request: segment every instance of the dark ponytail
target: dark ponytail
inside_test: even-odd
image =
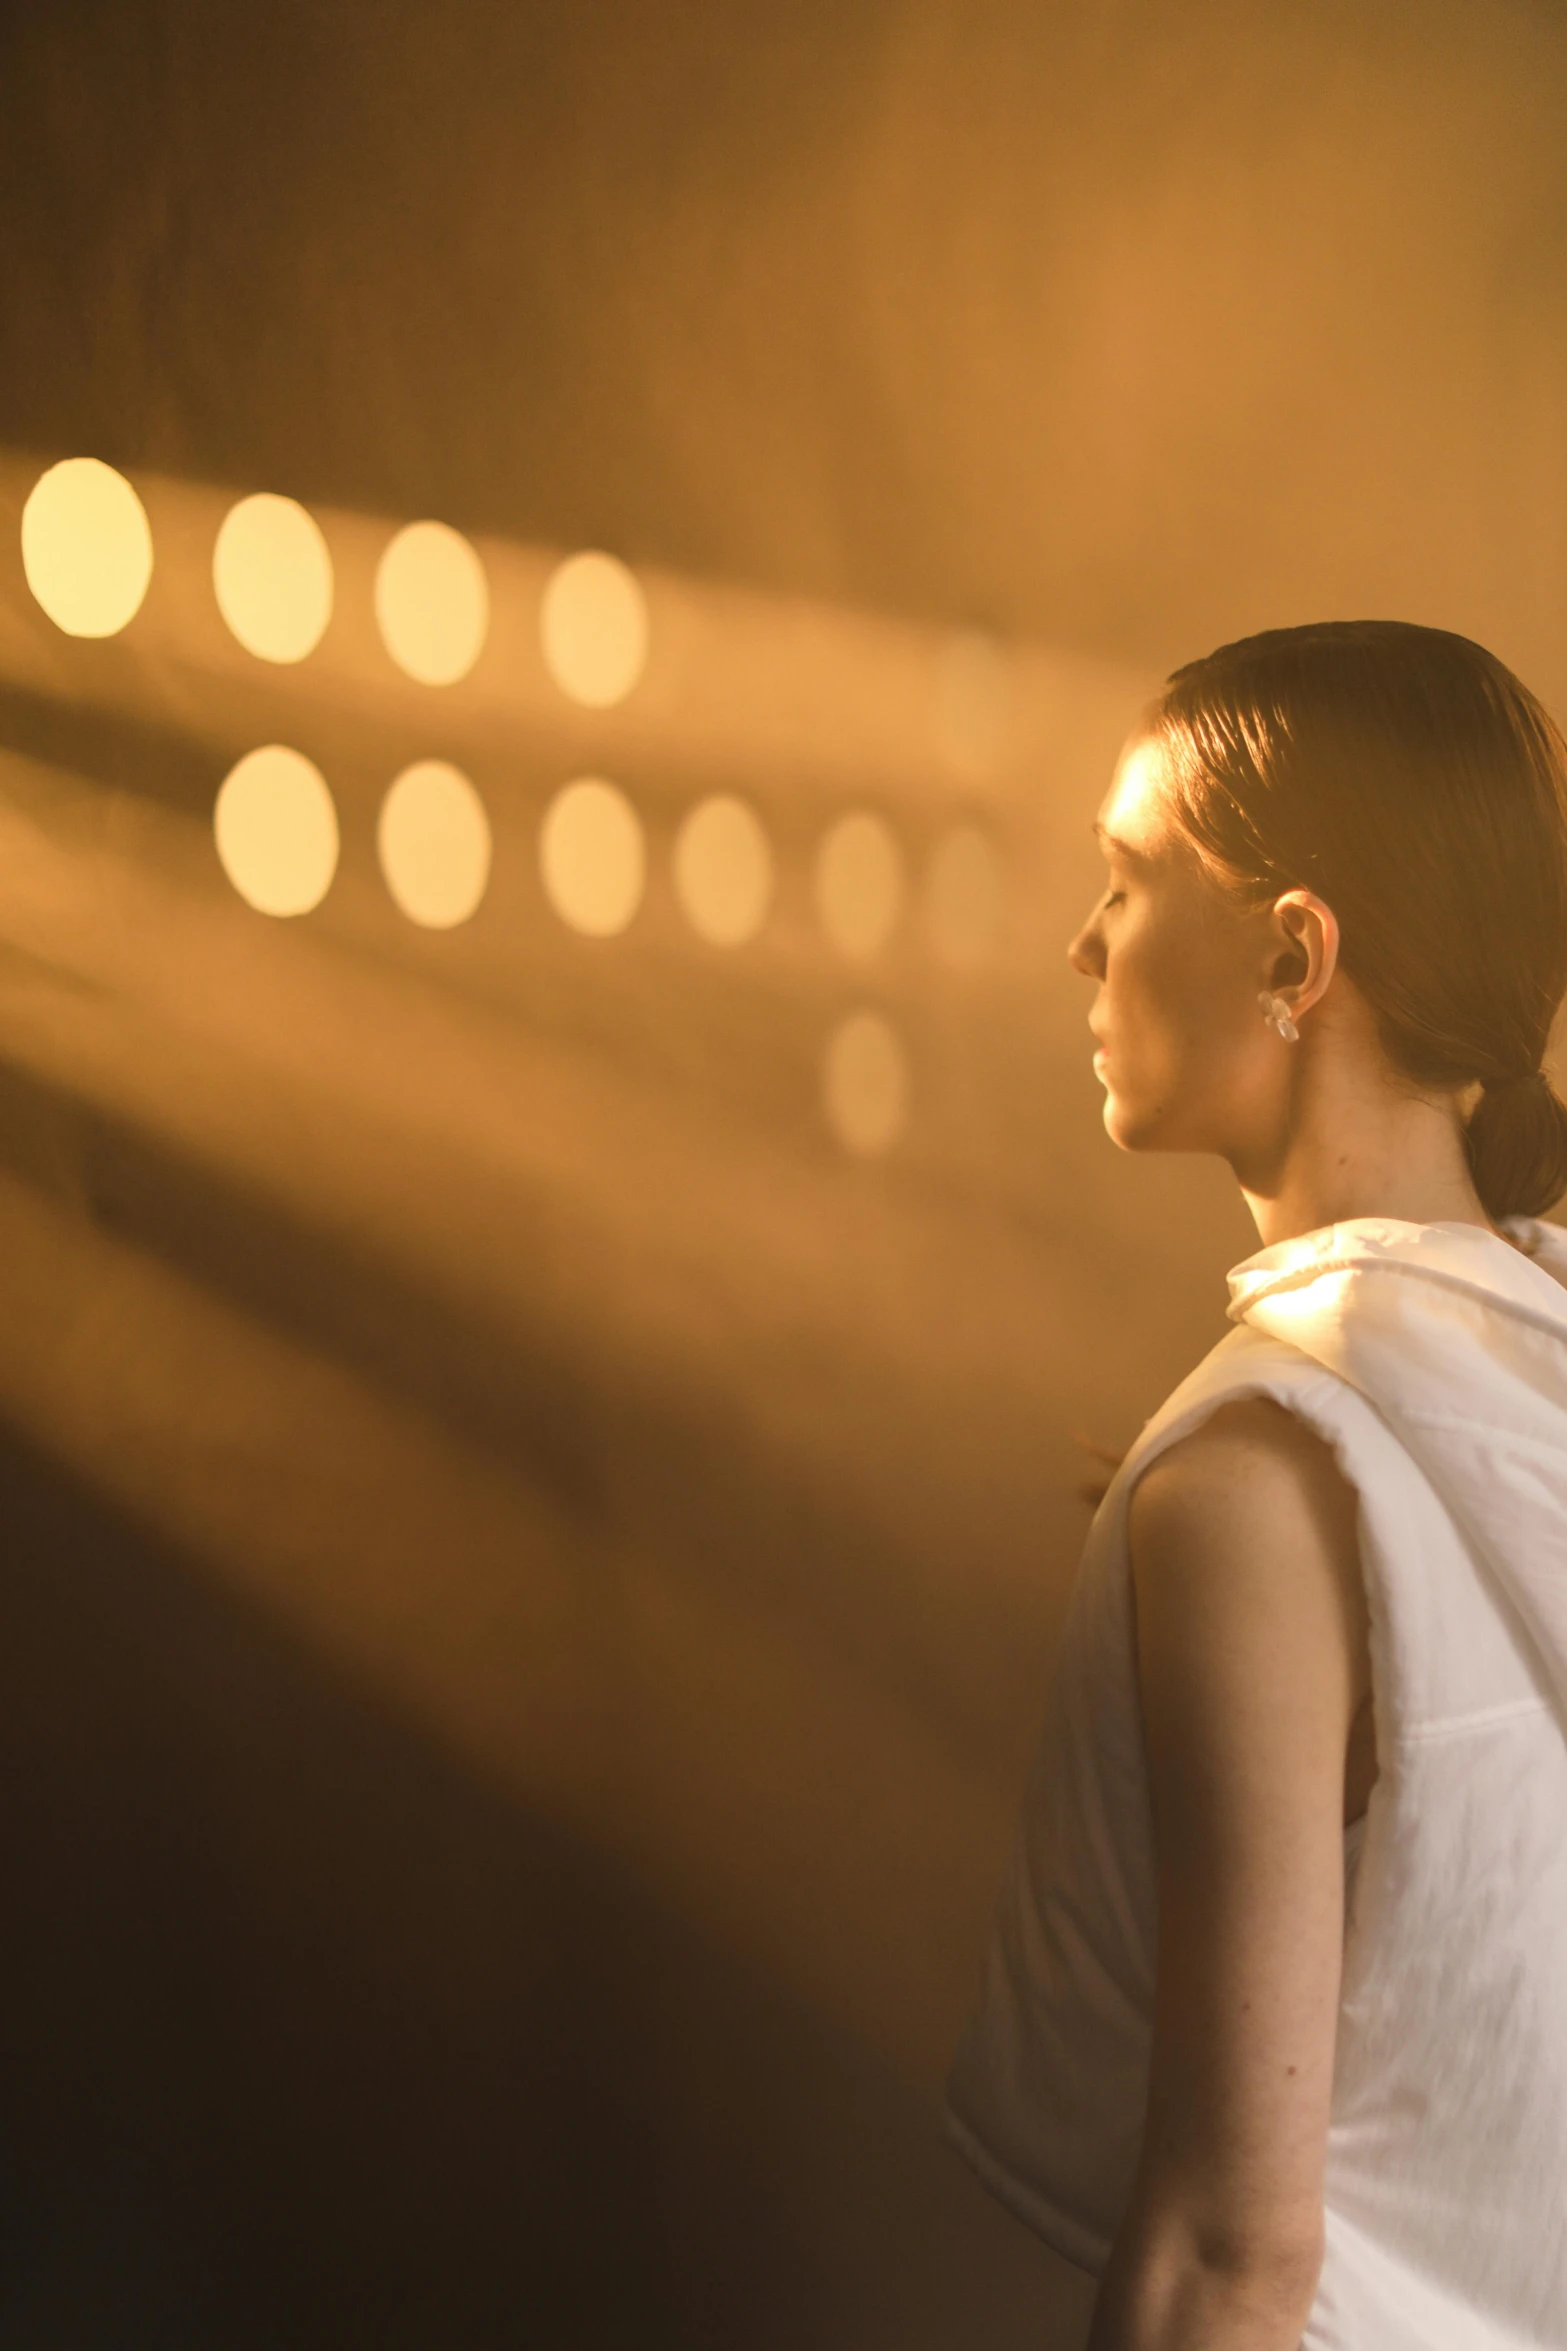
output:
[[[1540,1214],[1567,1191],[1567,1111],[1543,1069],[1508,1080],[1487,1084],[1467,1122],[1465,1138],[1474,1187],[1491,1217]]]
[[[1493,1218],[1541,1213],[1567,1190],[1567,1114],[1542,1067],[1553,1018],[1567,986],[1567,743],[1540,703],[1494,656],[1464,637],[1411,624],[1367,621],[1275,630],[1229,645],[1173,674],[1148,723],[1168,755],[1176,819],[1212,871],[1260,902],[1295,886],[1313,889],[1339,916],[1342,965],[1372,1007],[1389,1061],[1418,1084],[1438,1090],[1482,1089],[1465,1129],[1471,1170],[1482,1205]]]

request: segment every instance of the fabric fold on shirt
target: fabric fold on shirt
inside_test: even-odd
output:
[[[1544,1265],[1556,1261],[1567,1279],[1567,1237],[1545,1225],[1519,1225],[1534,1245],[1530,1255],[1483,1227],[1453,1222],[1424,1225],[1365,1217],[1265,1249],[1230,1272],[1230,1317],[1286,1342],[1352,1386],[1376,1408],[1435,1489],[1476,1554],[1499,1582],[1526,1629],[1559,1706],[1567,1717],[1567,1290]]]

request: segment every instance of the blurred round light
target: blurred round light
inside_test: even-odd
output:
[[[222,616],[237,641],[253,655],[273,663],[297,663],[315,649],[329,621],[333,602],[333,568],[325,540],[313,517],[297,501],[270,493],[257,493],[238,502],[225,517],[216,539],[213,561],[214,589]]]
[[[862,812],[843,817],[827,833],[818,852],[814,881],[816,906],[821,924],[831,942],[844,954],[860,959],[872,957],[884,947],[900,915],[904,892],[903,864],[897,841],[887,825],[877,816]]]
[[[722,794],[703,801],[684,819],[675,842],[673,868],[676,893],[692,928],[704,939],[718,946],[739,946],[754,937],[764,922],[773,892],[773,861],[765,831],[750,805],[737,798]]]
[[[599,551],[583,551],[563,561],[551,575],[543,595],[540,620],[542,650],[549,673],[563,694],[582,705],[598,708],[616,705],[629,695],[643,674],[648,654],[649,624],[645,597],[636,576],[617,558]]]
[[[909,1081],[906,1057],[897,1033],[881,1015],[864,1009],[847,1017],[830,1036],[823,1063],[823,1096],[828,1121],[843,1146],[857,1155],[870,1156],[886,1151],[903,1130],[908,1115]]]
[[[276,743],[251,752],[238,762],[220,788],[213,817],[219,858],[234,889],[256,910],[275,916],[295,916],[310,911],[324,898],[335,873],[339,851],[339,832],[332,795],[315,764],[298,752]]]
[[[939,737],[950,760],[961,769],[978,770],[992,766],[1003,748],[1012,720],[1013,684],[1009,663],[992,639],[974,630],[954,634],[942,648],[937,665],[937,721]]]
[[[1000,860],[991,841],[974,826],[963,825],[948,832],[934,851],[927,878],[926,917],[938,954],[953,967],[972,968],[992,958],[1000,947],[1004,916],[1004,886]]]
[[[645,887],[646,857],[642,825],[628,799],[617,787],[598,778],[584,778],[567,785],[556,796],[545,814],[540,837],[540,859],[543,882],[554,910],[570,927],[591,937],[609,937],[624,930],[637,911]]]
[[[125,628],[144,600],[153,569],[153,544],[148,519],[136,491],[122,475],[95,458],[68,458],[48,469],[33,487],[22,512],[21,541],[24,571],[31,592],[46,614],[65,633],[84,638],[105,638]]]
[[[469,920],[483,898],[490,872],[492,849],[490,828],[482,800],[467,777],[458,768],[437,759],[414,763],[399,774],[387,792],[377,822],[377,848],[383,874],[394,901],[409,919],[426,928],[447,929]]]
[[[383,554],[376,574],[374,601],[377,623],[389,654],[405,673],[422,683],[435,685],[455,683],[471,670],[485,644],[489,620],[488,583],[479,555],[462,535],[441,522],[428,520],[411,523],[396,534]]]

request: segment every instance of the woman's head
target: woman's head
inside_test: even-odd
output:
[[[1106,1124],[1128,1148],[1219,1149],[1233,1158],[1278,1120],[1289,1082],[1288,1056],[1258,1010],[1259,993],[1278,991],[1308,1014],[1333,989],[1333,1020],[1360,1026],[1394,1082],[1437,1098],[1484,1087],[1466,1130],[1475,1187],[1489,1215],[1539,1212],[1567,1187],[1567,1116],[1539,1072],[1553,1016],[1567,984],[1567,744],[1535,698],[1487,651],[1458,635],[1396,622],[1347,622],[1273,631],[1238,642],[1176,672],[1125,753],[1101,819],[1111,889],[1071,948],[1073,962],[1102,982],[1093,1025],[1105,1040]]]

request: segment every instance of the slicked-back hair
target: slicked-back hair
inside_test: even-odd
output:
[[[1149,716],[1149,733],[1166,755],[1176,822],[1216,878],[1260,904],[1293,887],[1313,890],[1339,919],[1342,966],[1373,1008],[1387,1059],[1419,1085],[1450,1091],[1483,1086],[1465,1132],[1479,1199],[1492,1217],[1538,1214],[1567,1190],[1567,1112],[1541,1067],[1555,1013],[1567,986],[1567,742],[1542,705],[1494,655],[1458,634],[1396,621],[1356,621],[1273,630],[1232,643],[1174,672]]]

